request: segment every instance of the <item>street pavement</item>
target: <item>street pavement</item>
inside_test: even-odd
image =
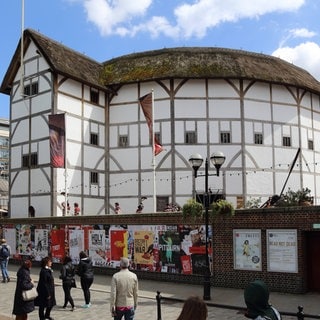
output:
[[[176,320],[182,308],[183,301],[192,295],[203,296],[203,289],[202,285],[190,285],[170,282],[143,280],[139,280],[139,303],[136,312],[135,320],[143,320],[150,319],[161,320]],[[57,304],[52,311],[51,315],[55,320],[66,319],[71,320],[112,319],[109,310],[110,282],[111,277],[106,275],[95,275],[94,283],[91,288],[91,300],[92,304],[91,308],[86,309],[80,308],[84,303],[83,293],[80,287],[80,282],[78,277],[77,280],[78,287],[71,290],[75,302],[76,310],[72,313],[69,305],[66,309],[62,308],[64,295],[59,277],[59,271],[54,270],[54,275],[56,287],[56,296]],[[245,306],[243,298],[243,290],[238,289],[222,288],[215,287],[211,289],[211,300],[207,301],[209,314],[207,319],[232,320],[246,319],[243,314]],[[303,306],[306,318],[320,319],[320,293],[294,294],[287,294],[272,292],[270,296],[270,303],[274,305],[283,315],[283,320],[297,320],[298,305]],[[9,269],[11,280],[9,283],[0,283],[0,320],[7,320],[12,319],[13,300],[16,283],[16,272],[19,266],[15,265],[9,265]],[[40,268],[34,267],[31,270],[33,280],[37,282]],[[159,291],[161,296],[161,312],[159,315],[157,304],[157,291]],[[38,311],[36,307],[35,311],[29,314],[29,320],[34,320],[38,319]]]

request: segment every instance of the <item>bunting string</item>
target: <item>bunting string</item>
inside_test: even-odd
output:
[[[247,170],[246,172],[242,172],[241,167],[237,170],[234,169],[225,171],[221,168],[220,176],[226,176],[230,177],[235,176],[258,174],[262,172],[272,172],[282,167],[285,172],[290,168],[292,164],[283,164],[279,163],[279,164],[273,167],[261,168]],[[137,184],[139,181],[144,182],[152,182],[154,178],[150,177],[145,179],[137,179],[129,178],[109,185],[109,189],[116,188],[128,184],[133,183]],[[157,177],[157,183],[167,182],[172,181],[179,183],[184,183],[185,180],[192,179],[193,175],[192,172],[188,175],[181,176],[173,179],[168,176],[167,178],[163,177]],[[76,185],[67,188],[67,193],[73,193],[82,187],[85,189],[106,189],[106,186],[93,185],[81,184]],[[312,166],[317,167],[320,163],[314,162],[316,163],[304,163],[304,165],[309,171]],[[50,190],[40,189],[33,193],[50,193]],[[60,194],[66,191],[63,189],[59,189],[55,191]],[[204,171],[198,171],[198,176],[204,175]],[[301,164],[296,164],[294,168],[298,168],[302,167]]]

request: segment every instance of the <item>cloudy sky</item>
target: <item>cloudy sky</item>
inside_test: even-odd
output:
[[[2,81],[20,38],[22,28],[32,28],[55,40],[100,62],[125,54],[169,47],[209,46],[239,49],[277,56],[307,70],[320,82],[320,0],[314,0],[53,0],[11,0],[0,2],[0,31],[1,38],[0,55],[0,81]],[[9,118],[9,98],[0,93],[0,118]],[[22,23],[22,8],[24,2],[24,23]]]

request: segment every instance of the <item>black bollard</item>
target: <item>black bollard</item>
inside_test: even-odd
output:
[[[303,306],[298,306],[297,319],[300,320],[304,320],[304,317]]]
[[[161,320],[161,298],[162,298],[160,294],[160,291],[157,291],[156,299],[157,301],[157,320]]]

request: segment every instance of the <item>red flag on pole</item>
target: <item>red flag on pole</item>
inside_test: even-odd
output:
[[[57,168],[65,168],[65,114],[57,114],[53,115],[49,115],[49,129],[50,151],[50,155],[51,163],[52,167]]]
[[[149,93],[138,99],[144,114],[149,130],[150,139],[154,139],[154,149],[153,151],[155,156],[159,154],[163,149],[162,145],[160,144],[153,131],[153,120],[152,103],[153,105],[152,93]]]

